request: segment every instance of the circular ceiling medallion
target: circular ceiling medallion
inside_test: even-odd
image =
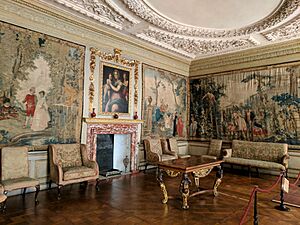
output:
[[[205,28],[222,29],[235,29],[244,27],[257,22],[267,17],[277,10],[281,4],[282,0],[230,0],[183,0],[144,0],[145,3],[162,16],[178,23],[194,26]]]

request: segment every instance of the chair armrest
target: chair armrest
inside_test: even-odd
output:
[[[288,166],[288,161],[290,157],[289,155],[284,155],[281,159],[282,164],[287,170]]]
[[[155,163],[161,161],[161,156],[159,154],[149,151],[147,151],[146,154],[146,161],[150,162],[154,162]]]
[[[232,154],[232,149],[223,149],[221,152],[222,159],[223,158],[230,158]]]
[[[178,155],[177,152],[173,151],[165,151],[165,154],[176,156]]]
[[[4,192],[4,188],[0,183],[0,194],[3,194]]]
[[[87,166],[86,167],[94,169],[96,171],[98,171],[98,165],[95,161],[91,161],[89,160],[84,162],[83,161],[83,166]]]

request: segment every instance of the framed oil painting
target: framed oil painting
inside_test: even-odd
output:
[[[0,22],[0,101],[0,146],[11,145],[45,146],[52,143],[71,143],[80,141],[82,109],[83,85],[83,65],[85,48],[83,46],[60,39],[3,22]]]
[[[272,142],[276,142],[300,145],[300,64],[287,65],[280,65],[267,68],[251,68],[246,71],[236,71],[220,74],[213,76],[198,78],[190,80],[191,99],[190,116],[190,137],[207,139],[216,138],[227,140],[237,139],[242,140]]]
[[[129,114],[131,101],[131,69],[125,67],[103,62],[100,66],[100,108],[100,114]]]
[[[187,78],[169,71],[143,64],[143,112],[142,116],[145,121],[143,125],[143,136],[149,136],[170,137],[176,137],[180,139],[186,139],[187,135]]]

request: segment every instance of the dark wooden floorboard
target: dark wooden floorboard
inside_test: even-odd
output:
[[[163,224],[182,225],[186,224],[191,225],[196,224],[200,225],[221,224],[238,224],[249,198],[250,193],[254,185],[258,185],[262,188],[266,188],[273,184],[276,179],[274,176],[262,175],[258,178],[235,174],[226,171],[219,189],[220,195],[214,198],[212,194],[206,194],[193,197],[189,200],[190,210],[182,210],[180,200],[172,199],[166,205],[160,202],[161,197],[161,192],[155,177],[155,170],[145,173],[141,173],[133,175],[128,175],[117,178],[105,180],[101,182],[100,191],[96,192],[94,184],[89,184],[86,189],[78,184],[71,185],[67,186],[62,189],[62,199],[58,202],[56,189],[41,191],[39,195],[40,204],[36,207],[34,205],[34,193],[27,194],[24,201],[21,195],[9,197],[7,203],[7,208],[6,212],[0,215],[0,224],[14,224],[23,225],[30,224],[45,225],[49,224],[53,225],[94,224],[134,224],[138,225],[149,224],[159,225]],[[291,212],[281,212],[274,209],[277,204],[270,201],[279,193],[279,187],[273,192],[266,194],[259,194],[259,224],[274,224],[278,225],[289,224],[300,224],[300,208],[291,207]],[[165,181],[169,194],[174,195],[178,195],[178,188],[180,181],[180,177],[176,178],[169,178],[165,176]],[[208,176],[200,181],[200,186],[204,188],[211,188],[214,180],[215,171]],[[247,224],[253,224],[253,211],[251,207],[250,215],[247,218]],[[300,196],[300,188],[297,187],[296,195]]]

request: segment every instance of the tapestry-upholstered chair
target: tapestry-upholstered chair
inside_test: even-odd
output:
[[[29,177],[29,170],[28,151],[28,147],[3,147],[1,151],[1,183],[4,189],[4,193],[6,196],[8,192],[19,189],[23,189],[23,198],[25,198],[26,189],[34,186],[36,190],[35,195],[35,203],[38,204],[38,200],[37,198],[40,188],[39,180]]]
[[[146,160],[145,171],[147,170],[147,166],[150,164],[155,165],[157,164],[157,162],[169,160],[176,159],[178,158],[177,153],[173,151],[170,151],[166,144],[168,144],[165,139],[155,138],[147,138],[142,142],[144,142],[145,156]]]
[[[49,190],[53,181],[57,184],[58,195],[58,199],[62,198],[61,197],[60,189],[64,186],[68,184],[86,182],[90,180],[96,180],[96,189],[99,190],[99,171],[97,162],[88,160],[87,153],[86,145],[82,144],[51,144],[49,147],[50,169],[50,173]]]
[[[191,156],[188,154],[180,154],[179,151],[178,143],[176,138],[174,137],[172,138],[167,139],[168,144],[169,148],[170,151],[178,153],[177,154],[179,159],[180,158],[187,158]]]
[[[202,155],[202,157],[213,159],[219,159],[223,157],[222,150],[221,152],[222,144],[222,140],[212,139],[211,140],[209,146],[208,151],[206,155]]]

